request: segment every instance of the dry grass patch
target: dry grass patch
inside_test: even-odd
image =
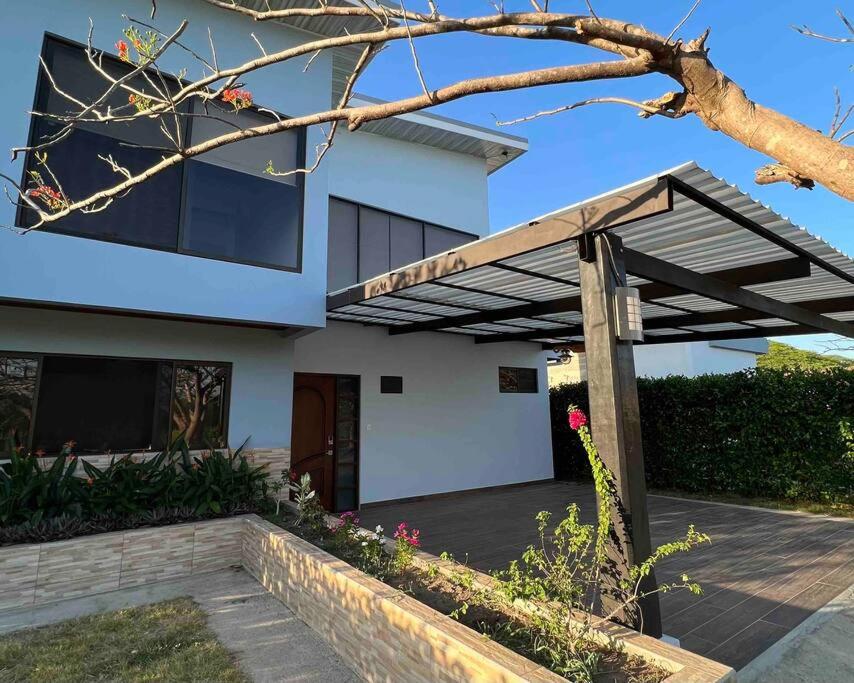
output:
[[[221,645],[208,627],[205,613],[189,598],[180,598],[150,605],[75,619],[44,627],[22,631],[0,637],[0,682],[67,683],[82,681],[119,681],[134,683],[161,681],[194,683],[199,682],[248,683],[248,677],[239,669],[233,656]]]

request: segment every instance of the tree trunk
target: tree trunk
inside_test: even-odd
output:
[[[672,76],[682,83],[688,95],[685,107],[697,115],[708,128],[719,131],[749,147],[768,155],[793,172],[793,177],[817,182],[849,200],[854,201],[854,147],[847,146],[774,110],[756,103],[747,97],[743,89],[714,67],[702,49],[695,51],[679,51],[674,61]]]

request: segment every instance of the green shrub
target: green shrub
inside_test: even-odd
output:
[[[722,493],[824,502],[850,502],[854,497],[854,449],[846,436],[854,423],[854,371],[838,368],[822,372],[768,369],[751,370],[725,375],[706,375],[698,377],[640,378],[638,383],[646,477],[651,487],[707,493]],[[576,404],[587,410],[588,402],[586,383],[560,385],[551,389],[552,433],[557,476],[578,480],[589,477],[589,468],[584,452],[566,421],[566,406]]]
[[[34,534],[42,533],[41,524],[57,519],[57,529],[48,526],[45,533],[62,533],[61,528],[74,528],[76,523],[68,520],[100,520],[99,526],[110,525],[104,520],[141,519],[155,515],[158,510],[178,510],[180,517],[220,514],[235,510],[264,509],[267,499],[267,473],[264,467],[251,465],[243,452],[245,444],[235,451],[206,451],[200,456],[192,456],[182,440],[172,448],[146,460],[135,460],[129,455],[115,458],[103,469],[83,460],[83,476],[77,471],[80,461],[66,448],[46,470],[40,467],[38,459],[13,451],[9,462],[0,467],[0,527],[27,525],[35,528]]]

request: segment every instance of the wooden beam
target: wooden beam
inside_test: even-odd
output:
[[[605,230],[627,223],[657,215],[672,209],[672,196],[669,183],[665,177],[637,187],[584,203],[572,209],[560,212],[520,228],[500,233],[493,237],[469,243],[459,248],[412,265],[402,270],[386,274],[331,295],[327,296],[327,311],[377,296],[405,289],[453,274],[458,273],[571,240],[584,233]]]
[[[627,272],[640,277],[742,308],[752,310],[771,318],[779,318],[817,330],[854,338],[854,325],[813,312],[797,305],[784,302],[759,294],[718,278],[711,274],[699,273],[627,248],[623,250]]]
[[[737,308],[718,311],[687,313],[678,315],[649,318],[644,320],[644,330],[668,329],[711,324],[748,322],[768,318],[767,314]],[[533,329],[527,332],[501,334],[476,339],[477,344],[517,341],[526,341],[538,339],[583,335],[582,325],[577,324],[548,329]],[[854,296],[796,302],[796,305],[816,313],[821,313],[854,311]],[[809,329],[806,333],[813,332]],[[759,332],[764,331],[760,327]]]
[[[652,552],[649,524],[639,410],[632,342],[617,340],[614,290],[625,278],[621,239],[612,233],[602,233],[595,237],[595,261],[589,262],[579,258],[590,409],[591,431],[602,462],[612,475],[613,500],[609,506],[612,525],[608,549],[609,567],[603,578],[606,584],[602,597],[604,610],[611,611],[620,606],[618,586],[620,581],[630,580],[630,568],[643,562]],[[654,571],[641,582],[641,592],[648,595],[637,605],[618,613],[620,621],[655,638],[661,635],[661,614]],[[610,595],[609,585],[615,587]]]
[[[458,316],[452,316],[430,321],[401,326],[389,331],[392,335],[435,330],[447,327],[454,327],[519,318],[529,318],[572,311],[581,311],[581,296],[574,295],[536,303],[505,307]],[[722,270],[709,274],[731,283],[739,285],[757,284],[801,278],[809,275],[809,264],[805,259],[794,258]],[[639,288],[642,300],[647,301],[684,294],[683,290],[675,287],[654,282],[643,285]]]

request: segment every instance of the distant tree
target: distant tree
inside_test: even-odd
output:
[[[761,368],[774,369],[798,369],[818,371],[822,371],[840,367],[845,368],[854,368],[854,359],[847,358],[839,355],[824,354],[797,348],[784,343],[771,341],[768,353],[760,357],[756,364]]]

